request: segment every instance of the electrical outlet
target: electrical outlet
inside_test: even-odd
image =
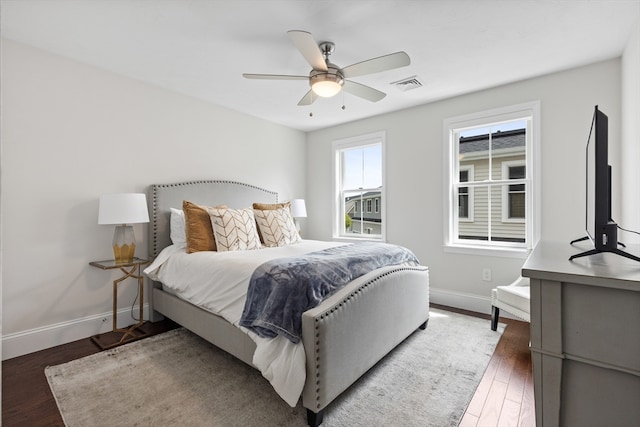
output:
[[[489,268],[484,268],[482,271],[482,280],[485,281],[490,281],[492,280],[491,275],[491,269]]]

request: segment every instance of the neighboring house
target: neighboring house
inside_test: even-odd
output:
[[[345,199],[345,212],[351,219],[351,226],[349,232],[357,234],[381,234],[381,211],[380,207],[381,199],[381,192],[377,191],[371,191],[363,194],[351,197]]]
[[[459,237],[465,239],[486,239],[488,229],[490,228],[493,241],[525,242],[525,184],[504,184],[499,192],[488,193],[486,186],[461,187],[458,196],[458,225]],[[480,183],[490,178],[497,180],[504,180],[524,178],[526,173],[525,166],[525,150],[526,146],[525,129],[512,130],[459,138],[460,182],[473,182]]]

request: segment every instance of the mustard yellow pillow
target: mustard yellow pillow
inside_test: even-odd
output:
[[[206,206],[202,206],[185,200],[183,202],[183,208],[185,223],[186,247],[187,253],[192,253],[202,251],[216,251],[217,249],[210,217]],[[227,208],[224,204],[215,208]]]
[[[283,203],[268,204],[262,203],[253,203],[253,206],[252,206],[254,210],[274,210],[278,209],[285,208],[285,207],[290,209],[291,203],[292,202],[287,202]]]

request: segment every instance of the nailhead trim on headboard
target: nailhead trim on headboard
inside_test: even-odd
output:
[[[237,186],[240,192],[243,188],[247,189],[256,190],[273,199],[276,204],[278,201],[278,193],[256,186],[231,180],[196,180],[194,181],[187,181],[178,183],[162,184],[155,184],[150,187],[149,196],[150,200],[149,203],[151,207],[150,218],[151,222],[150,227],[150,234],[149,257],[153,258],[158,255],[164,247],[159,240],[159,235],[161,230],[158,229],[159,213],[158,198],[163,189],[169,189],[177,187],[193,187],[201,185],[205,189],[207,185],[217,184],[233,186]],[[253,200],[256,202],[260,202],[260,200]],[[211,197],[216,197],[212,193]],[[181,207],[181,204],[175,208]]]

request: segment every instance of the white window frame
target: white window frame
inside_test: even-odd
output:
[[[541,214],[540,177],[540,100],[526,103],[443,119],[444,165],[443,189],[444,247],[445,252],[525,258],[540,239]],[[525,243],[509,242],[495,242],[458,239],[458,204],[455,184],[459,184],[459,160],[458,143],[454,136],[464,130],[494,124],[525,119],[527,123],[526,142],[526,201],[526,210]]]
[[[468,208],[468,216],[465,218],[461,218],[460,221],[465,222],[474,222],[474,187],[467,187],[467,194],[469,207]],[[460,168],[458,174],[458,180],[459,178],[459,172],[467,170],[469,178],[468,181],[473,181],[475,169],[474,165],[467,165]],[[456,212],[459,211],[458,204],[458,198],[456,198]]]
[[[332,223],[333,233],[333,239],[340,240],[363,240],[386,241],[386,196],[385,198],[386,186],[385,160],[386,154],[386,131],[381,131],[373,133],[333,141],[332,145],[333,165],[333,173],[334,185],[332,205],[333,219]],[[352,234],[344,234],[342,225],[345,217],[344,206],[341,199],[342,195],[342,185],[341,162],[340,155],[343,150],[364,147],[374,145],[381,145],[381,151],[382,187],[380,190],[380,208],[381,230],[380,235],[372,235],[364,233],[360,235]],[[364,213],[365,208],[364,203],[360,205]]]
[[[525,204],[526,202],[526,179],[510,180],[509,177],[509,168],[521,166],[525,166],[525,174],[526,172],[526,161],[515,160],[513,161],[506,161],[502,162],[501,167],[502,179],[510,181],[510,183],[503,186],[502,190],[501,211],[501,221],[507,223],[524,223],[527,221],[523,218],[513,218],[509,217],[509,186],[517,184],[525,184]]]

